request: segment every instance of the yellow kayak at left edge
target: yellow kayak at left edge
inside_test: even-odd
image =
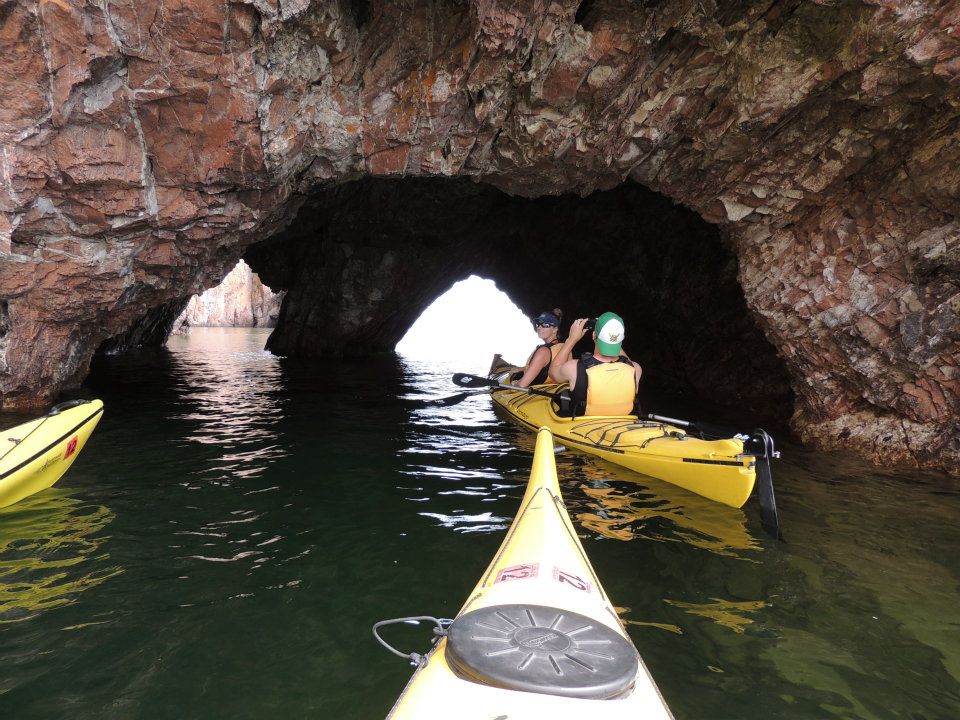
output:
[[[557,479],[552,433],[545,427],[539,431],[531,474],[519,511],[495,557],[458,614],[425,658],[412,654],[408,657],[419,665],[388,716],[389,720],[540,720],[589,719],[604,720],[673,720],[669,709],[601,585],[583,549],[563,503]],[[381,626],[409,619],[378,622],[373,633]]]
[[[55,406],[47,415],[7,429],[0,432],[0,509],[50,487],[69,469],[103,415],[103,403],[99,400],[74,400]]]

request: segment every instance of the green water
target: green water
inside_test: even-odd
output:
[[[98,360],[84,392],[105,400],[106,414],[72,470],[54,488],[0,512],[0,718],[383,718],[411,670],[373,642],[369,628],[376,620],[419,613],[452,617],[485,568],[517,507],[529,469],[533,437],[496,416],[485,396],[443,410],[413,411],[397,398],[453,394],[448,368],[427,367],[401,358],[322,366],[280,359],[261,351],[264,331],[195,329],[189,338],[173,338],[168,351]],[[588,554],[677,718],[833,718],[954,720],[960,716],[960,494],[957,481],[933,474],[872,468],[845,456],[823,455],[783,444],[784,458],[773,465],[787,544],[776,544],[761,532],[755,500],[743,511],[716,505],[679,489],[568,451],[557,456],[561,485]],[[426,650],[428,631],[404,628],[393,638],[407,650]]]

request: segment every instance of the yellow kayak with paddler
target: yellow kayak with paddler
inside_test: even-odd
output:
[[[738,435],[714,439],[703,439],[681,425],[673,424],[666,419],[650,420],[633,416],[582,416],[574,418],[559,416],[557,405],[549,395],[556,395],[567,389],[566,384],[540,385],[532,389],[505,387],[510,384],[510,371],[501,364],[498,357],[494,361],[489,377],[494,403],[512,420],[531,429],[550,427],[558,443],[591,454],[646,475],[668,482],[715,501],[738,508],[743,506],[753,491],[757,476],[756,454],[745,446],[746,436]]]
[[[55,406],[46,416],[0,431],[0,509],[50,487],[69,469],[84,446],[102,416],[104,404],[99,400],[73,400]]]
[[[422,617],[383,621],[374,625],[374,634],[390,651],[408,658],[418,667],[387,717],[392,720],[492,720],[496,718],[522,720],[602,718],[606,720],[671,720],[672,714],[619,619],[587,557],[564,506],[557,479],[552,432],[545,428],[539,430],[530,478],[518,512],[498,552],[454,620],[446,621]],[[433,620],[438,640],[424,658],[414,653],[406,655],[389,647],[379,634],[386,625],[414,620]]]

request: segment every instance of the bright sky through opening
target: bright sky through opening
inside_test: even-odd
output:
[[[540,342],[529,320],[505,293],[497,289],[495,282],[473,275],[465,280],[456,283],[425,310],[396,346],[396,352],[410,357],[430,359],[436,361],[461,360],[475,370],[479,368],[485,371],[495,353],[499,353],[510,362],[521,366]]]

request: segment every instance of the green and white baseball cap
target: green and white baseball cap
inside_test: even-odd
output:
[[[622,318],[613,312],[606,312],[599,317],[595,326],[596,342],[601,353],[608,356],[615,356],[620,354],[625,329]]]

